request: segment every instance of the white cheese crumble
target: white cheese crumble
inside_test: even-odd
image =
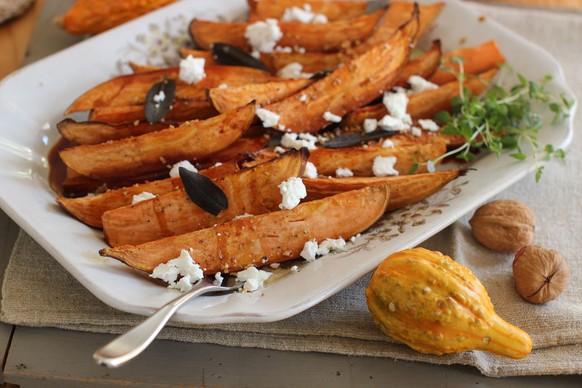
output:
[[[299,101],[302,102],[306,102],[308,98],[307,94],[301,94],[300,98],[299,96]]]
[[[318,243],[314,238],[313,240],[307,241],[304,245],[303,249],[300,254],[300,256],[309,262],[315,261],[318,247]]]
[[[169,174],[171,178],[176,178],[180,177],[179,172],[179,168],[182,167],[190,171],[194,172],[198,172],[198,169],[187,160],[182,160],[182,161],[175,163],[170,170]]]
[[[303,177],[312,179],[316,179],[318,176],[318,172],[316,166],[311,162],[307,162],[305,168],[303,175]]]
[[[324,120],[331,122],[337,123],[341,122],[342,118],[343,117],[334,114],[328,111],[325,111],[323,115]]]
[[[430,119],[419,119],[418,122],[422,129],[433,132],[440,130],[438,124],[434,121]]]
[[[431,82],[418,75],[414,75],[409,77],[407,81],[410,86],[410,91],[413,93],[418,93],[427,90],[438,89],[438,85]]]
[[[218,87],[218,89],[226,89],[228,88],[228,84],[224,83],[221,83]]]
[[[390,139],[385,139],[382,144],[381,147],[384,148],[393,148],[395,147],[394,142]]]
[[[336,168],[335,175],[338,177],[353,177],[354,175],[352,171],[348,168],[345,168],[341,167],[337,169]]]
[[[168,288],[178,289],[183,292],[190,290],[192,285],[203,277],[203,272],[199,265],[194,262],[188,251],[182,249],[180,255],[176,258],[172,259],[166,263],[162,263],[155,267],[150,277],[157,278],[169,283]],[[178,282],[178,276],[182,276]]]
[[[132,202],[132,204],[135,204],[146,200],[151,199],[156,197],[157,196],[149,192],[142,192],[142,193],[135,195],[133,195]]]
[[[221,286],[224,279],[220,271],[215,274],[215,278],[213,282],[213,285],[217,286]]]
[[[395,92],[389,93],[385,93],[383,97],[383,103],[386,107],[390,116],[394,117],[394,118],[403,120],[407,114],[406,111],[408,102],[408,98],[403,89],[399,89]]]
[[[422,130],[419,128],[415,126],[413,126],[410,131],[411,131],[412,135],[418,137],[422,136]]]
[[[365,133],[369,133],[374,131],[377,129],[378,125],[378,120],[373,118],[366,118],[363,123],[363,128]]]
[[[286,149],[280,146],[276,146],[274,149],[274,153],[275,152],[280,154],[283,153],[287,151]]]
[[[259,21],[247,26],[244,35],[254,52],[271,53],[275,48],[277,41],[281,39],[283,35],[276,19],[269,18],[264,21]]]
[[[297,62],[292,62],[282,68],[277,72],[277,76],[281,78],[292,79],[308,78],[312,76],[312,74],[303,72],[303,65]]]
[[[297,272],[299,271],[299,267],[297,265],[293,265],[290,269],[291,272]]]
[[[378,121],[378,126],[385,130],[401,131],[405,131],[410,129],[410,125],[406,123],[401,119],[396,118],[390,115],[385,115],[382,119]]]
[[[179,79],[183,81],[188,84],[192,84],[197,83],[206,77],[206,74],[204,70],[205,60],[204,58],[195,58],[191,55],[187,55],[189,56],[181,60],[179,66]]]
[[[316,146],[317,138],[309,133],[285,133],[281,139],[281,143],[282,147],[299,149],[305,147],[310,150],[314,150],[318,148]]]
[[[373,168],[372,168],[374,176],[386,176],[399,175],[398,171],[393,168],[398,159],[394,156],[386,156],[388,157],[376,156],[373,161]]]
[[[257,108],[256,110],[256,114],[262,122],[264,128],[274,127],[277,125],[280,118],[280,115],[277,114],[273,112],[263,108]]]
[[[279,206],[280,209],[292,209],[299,204],[301,199],[305,198],[307,195],[306,188],[302,181],[302,179],[298,177],[291,177],[283,182],[278,186],[282,197],[282,202]]]
[[[308,4],[304,4],[303,8],[297,7],[291,7],[286,9],[281,19],[282,21],[287,22],[314,23],[318,23],[322,24],[328,22],[328,19],[326,15],[312,12],[311,6]]]
[[[260,270],[254,267],[250,267],[246,269],[237,273],[236,282],[244,282],[243,291],[248,292],[252,292],[257,290],[263,286],[265,281],[272,275],[271,273],[266,271]]]
[[[160,103],[164,101],[166,96],[164,91],[162,90],[160,90],[157,94],[153,96],[153,100],[156,104],[156,108]]]

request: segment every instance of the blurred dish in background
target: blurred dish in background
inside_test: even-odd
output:
[[[34,0],[0,0],[0,24],[8,20],[12,19],[21,15],[34,3]]]

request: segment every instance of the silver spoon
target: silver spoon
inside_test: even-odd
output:
[[[130,330],[99,349],[93,354],[93,358],[98,364],[113,368],[118,367],[133,359],[148,347],[168,321],[173,314],[186,302],[191,299],[204,294],[212,292],[225,292],[234,291],[241,288],[243,284],[236,284],[233,286],[215,286],[204,278],[195,284],[192,289],[161,307],[160,309],[141,323]]]

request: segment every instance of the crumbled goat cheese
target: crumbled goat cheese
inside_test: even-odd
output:
[[[353,236],[348,240],[351,240],[349,241],[353,243],[358,240],[361,236],[361,234],[357,233],[359,234]]]
[[[339,167],[341,168],[336,169],[335,174],[338,177],[353,177],[354,175],[352,171],[348,168],[343,168]]]
[[[438,85],[431,82],[418,75],[414,75],[409,77],[407,81],[410,86],[410,91],[413,93],[418,93],[427,90],[438,89]]]
[[[178,289],[183,292],[189,290],[192,286],[192,284],[203,278],[203,272],[199,265],[194,262],[188,251],[182,249],[180,255],[176,258],[170,260],[166,263],[162,263],[155,267],[150,277],[157,278],[169,283],[168,288],[173,288]],[[181,280],[177,281],[179,276],[181,276]]]
[[[344,239],[340,237],[341,238],[335,239],[325,239],[319,246],[317,250],[317,255],[323,256],[328,254],[332,251],[344,251],[346,243]]]
[[[299,267],[297,265],[293,265],[290,269],[291,272],[297,272],[299,271]]]
[[[298,177],[291,177],[283,182],[278,186],[282,197],[282,202],[279,206],[280,209],[292,209],[299,204],[301,199],[305,198],[307,195],[306,188],[302,181],[302,179]]]
[[[412,135],[418,137],[422,136],[422,130],[419,128],[415,126],[414,126],[410,129]]]
[[[156,104],[155,103],[156,107],[159,106],[160,103],[164,101],[166,96],[164,91],[160,89],[159,93],[153,96],[153,100]]]
[[[418,122],[422,129],[429,131],[434,132],[439,130],[439,127],[437,123],[430,119],[419,119]]]
[[[299,101],[302,102],[306,102],[308,98],[307,94],[303,94],[299,97]]]
[[[398,171],[394,169],[394,166],[397,161],[397,158],[393,156],[384,157],[380,156],[376,156],[373,161],[373,172],[374,176],[384,176],[399,175]]]
[[[265,281],[272,275],[271,273],[266,271],[260,270],[254,267],[250,267],[246,269],[237,273],[236,282],[244,282],[243,291],[250,292],[256,291],[263,286]]]
[[[410,125],[406,123],[401,119],[396,118],[389,115],[385,115],[382,119],[378,121],[378,126],[385,130],[401,131],[405,131],[410,129]]]
[[[224,279],[220,271],[215,274],[215,278],[213,282],[213,285],[217,286],[221,286]]]
[[[292,53],[293,51],[294,50],[290,47],[286,47],[276,46],[274,50],[274,51],[282,53]]]
[[[315,261],[317,252],[318,247],[318,243],[314,238],[313,240],[307,241],[304,245],[303,249],[299,255],[307,261],[310,262]]]
[[[283,35],[276,19],[269,18],[264,21],[259,21],[247,26],[244,35],[250,45],[254,51],[265,53],[269,53],[273,51],[277,42]]]
[[[132,204],[135,204],[139,202],[154,198],[157,196],[149,192],[142,192],[142,193],[135,195],[133,195],[132,202]]]
[[[393,148],[395,147],[394,142],[390,139],[385,139],[382,144],[381,147],[384,148]]]
[[[287,151],[286,149],[280,146],[276,146],[274,149],[274,152],[279,153],[283,153]]]
[[[377,129],[378,125],[378,120],[376,119],[370,118],[366,118],[363,123],[363,128],[365,133],[369,133],[374,131]]]
[[[180,177],[179,172],[179,168],[182,167],[190,171],[194,172],[198,172],[198,169],[187,160],[182,160],[182,161],[175,163],[170,170],[169,174],[171,178],[176,178]]]
[[[334,114],[328,111],[325,111],[323,115],[324,120],[331,122],[337,123],[341,122],[342,118],[343,117]]]
[[[204,70],[205,60],[204,58],[195,58],[191,56],[193,55],[188,55],[188,57],[180,61],[179,68],[179,79],[183,81],[188,84],[192,84],[197,83],[206,77],[206,74]]]
[[[308,78],[312,76],[312,74],[303,72],[303,65],[297,62],[292,62],[282,68],[277,72],[277,76],[281,78],[292,79]]]
[[[299,149],[305,147],[310,150],[314,150],[317,149],[316,144],[317,138],[309,133],[285,133],[281,139],[281,143],[282,147]]]
[[[256,110],[256,114],[262,122],[264,128],[275,127],[278,123],[280,117],[279,115],[266,109],[261,108],[257,108]]]
[[[217,167],[222,165],[222,163],[220,162],[216,162],[213,166],[213,167]]]
[[[314,179],[318,177],[318,174],[316,166],[311,162],[307,162],[305,168],[303,175],[303,177],[307,178]]]
[[[272,263],[268,266],[273,269],[278,269],[280,267],[280,263]]]
[[[228,88],[228,84],[224,83],[221,83],[218,87],[218,89],[226,89]]]
[[[312,12],[310,4],[304,4],[303,8],[297,7],[292,7],[285,9],[284,15],[282,16],[281,20],[285,22],[315,23],[327,23],[328,19],[326,15]]]
[[[407,113],[406,113],[408,101],[408,97],[402,89],[398,89],[397,92],[389,93],[385,93],[383,97],[383,103],[386,107],[390,116],[394,117],[394,118],[403,120]]]

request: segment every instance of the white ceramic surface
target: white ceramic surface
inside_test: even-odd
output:
[[[245,0],[217,0],[213,2],[182,1],[81,43],[24,68],[2,81],[0,90],[0,206],[13,219],[91,292],[104,302],[118,309],[139,314],[148,314],[177,295],[176,291],[163,288],[114,260],[99,257],[97,251],[105,245],[101,233],[80,223],[63,212],[55,203],[55,196],[48,185],[47,153],[58,137],[55,124],[63,118],[62,112],[78,96],[91,87],[119,73],[119,62],[128,59],[155,63],[175,61],[174,51],[165,51],[158,43],[163,41],[179,42],[185,31],[187,21],[193,17],[210,18],[225,17],[229,19],[243,16],[246,5]],[[529,173],[534,167],[531,162],[519,162],[506,155],[500,156],[488,155],[471,164],[476,170],[454,182],[425,202],[387,216],[377,227],[349,245],[347,252],[325,256],[276,282],[260,293],[239,294],[199,298],[181,309],[174,320],[193,323],[255,322],[280,320],[305,310],[349,285],[373,269],[391,252],[417,245]],[[572,97],[559,64],[544,50],[488,19],[482,20],[465,5],[455,1],[446,1],[447,5],[427,40],[439,37],[447,50],[457,47],[463,40],[468,47],[495,38],[512,67],[530,79],[540,79],[548,73],[554,77],[549,89]],[[572,118],[554,126],[545,125],[539,137],[542,143],[550,143],[557,147],[566,147],[572,138]],[[544,113],[545,122],[551,121],[549,115]],[[50,124],[50,129],[43,129],[46,123]]]

